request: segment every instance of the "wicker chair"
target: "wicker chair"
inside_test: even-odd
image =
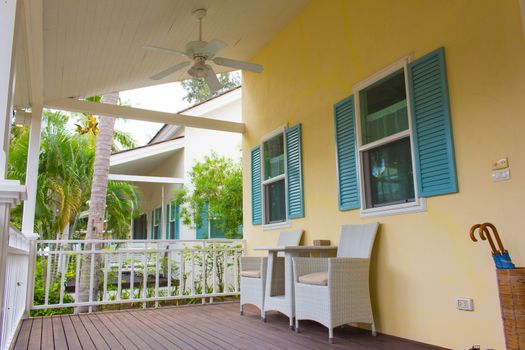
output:
[[[240,314],[243,315],[243,305],[250,304],[257,306],[261,311],[261,317],[264,321],[264,298],[266,278],[267,262],[267,257],[241,257],[240,264],[241,264],[240,283]],[[295,246],[299,245],[302,236],[303,230],[296,230],[298,231],[281,232],[278,239],[277,246]],[[284,286],[284,257],[279,254],[277,265],[273,274],[273,278],[283,281],[282,283]]]
[[[294,271],[296,332],[299,332],[299,320],[307,319],[316,321],[327,327],[329,331],[329,340],[331,344],[333,337],[333,328],[349,323],[356,322],[372,324],[372,335],[376,334],[369,293],[369,272],[370,258],[379,223],[374,223],[363,225],[342,225],[340,240],[336,258],[294,258],[293,263]]]

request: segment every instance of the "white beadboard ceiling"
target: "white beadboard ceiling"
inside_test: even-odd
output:
[[[198,21],[190,14],[195,9],[206,8],[208,13],[203,23],[203,40],[219,39],[227,43],[228,47],[219,52],[218,56],[248,61],[260,50],[305,6],[308,0],[44,0],[43,27],[44,43],[44,101],[50,101],[61,98],[97,95],[186,79],[188,75],[184,69],[160,81],[153,81],[148,78],[159,71],[184,60],[184,57],[143,50],[142,46],[151,45],[184,50],[187,41],[198,40]],[[17,39],[15,106],[22,107],[30,105],[30,85],[25,32],[21,31]],[[217,73],[232,70],[212,64]]]

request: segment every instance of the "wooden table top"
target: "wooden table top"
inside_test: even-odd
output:
[[[315,246],[311,245],[309,246],[258,246],[254,248],[254,250],[261,251],[261,250],[270,251],[314,251],[337,250],[337,246]]]

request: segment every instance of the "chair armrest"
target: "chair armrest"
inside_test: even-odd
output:
[[[265,257],[248,257],[244,256],[240,258],[241,271],[250,270],[260,270],[262,273],[266,271],[267,263],[267,258]]]
[[[328,272],[328,258],[302,258],[298,257],[293,259],[294,277],[294,281],[297,282],[299,277],[307,274],[321,272]]]
[[[368,289],[370,259],[364,258],[328,258],[328,285],[338,286],[342,288],[359,288],[358,285],[366,284]]]

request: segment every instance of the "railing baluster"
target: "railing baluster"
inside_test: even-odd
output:
[[[75,298],[75,302],[78,302],[79,298],[79,293],[80,273],[80,264],[82,255],[79,253],[74,254],[76,260],[75,263]],[[75,248],[77,251],[81,251],[81,244],[80,244]]]
[[[195,253],[193,249],[191,251],[191,268],[192,266],[191,275],[191,280],[190,278],[191,284],[191,294],[194,295],[195,295]]]
[[[96,256],[94,252],[96,248],[96,244],[95,243],[91,243],[91,250],[90,257],[91,255],[90,262],[90,271],[89,292],[89,302],[90,304],[88,308],[88,312],[91,313],[92,311],[92,307],[91,303],[93,302],[93,298],[94,280],[95,257]]]
[[[51,279],[51,265],[52,255],[51,250],[52,252],[52,244],[49,244],[48,247],[49,248],[48,253],[47,266],[46,275],[45,294],[44,305],[48,305],[49,301],[49,291]]]
[[[60,283],[59,302],[61,304],[63,304],[64,294],[64,290],[66,273],[65,268],[67,265],[67,256],[66,254],[66,259],[64,259],[64,254],[60,253],[59,262],[60,260]]]
[[[226,247],[223,251],[223,285],[222,292],[225,293],[227,292],[227,263],[228,257],[227,250]]]
[[[158,243],[157,246],[157,251],[155,254],[155,299],[155,308],[158,308],[159,287],[159,276],[160,272],[159,265],[159,256],[160,252],[158,251],[159,245]]]
[[[202,253],[201,276],[202,280],[201,295],[203,295],[202,300],[201,299],[202,304],[205,304],[205,299],[204,295],[206,294],[206,284],[207,280],[206,271],[206,250],[204,249],[203,248]]]
[[[212,293],[215,294],[216,294],[217,265],[217,250],[216,245],[212,245],[213,254],[212,255],[212,260],[213,258],[212,265],[212,289],[213,287]],[[210,303],[213,303],[213,297],[210,297]]]
[[[180,275],[179,280],[179,294],[180,296],[184,295],[185,289],[185,281],[184,277],[185,273],[185,268],[184,251],[181,251],[180,253],[179,260],[180,258],[179,275]]]
[[[133,252],[131,254],[131,260],[130,279],[130,299],[134,299],[134,287],[135,263],[135,256]]]
[[[147,287],[148,271],[147,264],[148,259],[147,252],[148,248],[148,244],[146,242],[143,263],[143,293],[142,298],[145,299],[147,298]],[[143,304],[143,308],[145,309],[147,305],[147,304],[144,300]]]
[[[119,252],[117,252],[118,260],[118,272],[117,291],[117,295],[116,299],[119,301],[121,300],[122,288],[122,254]]]
[[[103,292],[102,299],[103,301],[107,301],[107,295],[108,289],[107,291],[108,277],[108,261],[109,259],[108,254],[103,254],[104,258],[104,263],[103,282]]]
[[[171,274],[171,248],[169,244],[168,243],[167,256],[167,274],[166,279],[167,277],[167,284],[168,296],[172,296],[171,287],[171,279],[172,281]]]
[[[239,280],[239,278],[238,273],[239,275],[238,258],[237,249],[234,249],[233,253],[234,267],[234,291],[237,292],[238,292],[239,288],[238,282]]]

